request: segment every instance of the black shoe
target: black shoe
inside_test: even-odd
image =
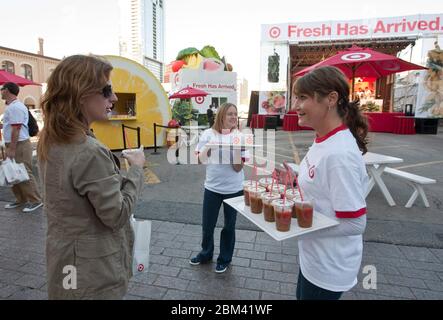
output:
[[[217,263],[215,270],[216,273],[224,273],[227,269],[229,265],[230,264],[225,264]]]
[[[189,263],[192,265],[198,265],[207,263],[211,261],[211,259],[207,260],[203,260],[198,256],[195,257],[189,260]]]

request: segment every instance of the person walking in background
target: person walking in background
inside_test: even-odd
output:
[[[6,149],[6,158],[15,159],[16,163],[23,163],[28,173],[30,180],[12,186],[13,193],[16,199],[15,202],[9,203],[5,205],[5,209],[11,209],[24,206],[23,212],[32,212],[41,207],[42,205],[40,194],[37,185],[32,169],[32,153],[33,151],[28,128],[28,123],[29,119],[27,107],[21,102],[17,98],[20,90],[18,85],[12,82],[6,82],[1,89],[1,97],[6,103],[6,107],[3,119],[3,131]]]
[[[129,279],[132,275],[132,256],[134,236],[129,219],[139,197],[144,183],[143,167],[145,160],[144,152],[134,152],[124,155],[130,164],[126,177],[121,174],[110,150],[95,138],[89,128],[92,121],[107,121],[107,114],[117,99],[110,82],[111,64],[104,59],[93,56],[75,55],[64,59],[55,69],[48,80],[47,90],[43,98],[42,103],[45,125],[41,132],[38,147],[39,167],[43,183],[44,208],[47,218],[46,256],[49,299],[121,299],[127,292]],[[76,290],[65,286],[66,265],[75,267],[77,279]]]
[[[213,107],[212,103],[207,110],[207,117],[209,126],[211,129],[214,123],[214,113],[212,109]]]
[[[202,224],[202,249],[198,255],[188,262],[192,265],[197,265],[211,262],[213,257],[214,249],[214,232],[222,202],[224,207],[224,226],[221,232],[220,241],[220,253],[218,257],[215,272],[222,273],[226,271],[232,260],[235,244],[235,226],[237,213],[235,209],[223,202],[224,200],[242,195],[244,175],[243,166],[245,156],[240,149],[227,150],[209,149],[205,146],[207,143],[221,141],[232,141],[235,134],[239,134],[237,127],[238,116],[236,106],[230,103],[226,103],[221,105],[220,109],[216,116],[214,125],[203,133],[198,144],[196,149],[199,159],[199,163],[207,164],[205,186],[203,201]]]
[[[346,78],[339,69],[332,67],[323,67],[314,70],[297,80],[293,87],[294,106],[299,118],[299,125],[313,127],[317,136],[315,141],[300,164],[298,182],[304,198],[314,200],[314,210],[338,221],[338,226],[300,236],[298,241],[300,268],[296,294],[298,300],[338,300],[344,292],[356,285],[362,258],[363,242],[362,235],[366,226],[366,210],[365,193],[369,181],[362,154],[367,153],[366,140],[368,129],[366,120],[359,110],[358,103],[349,101],[349,86]],[[286,164],[287,171],[291,165]]]

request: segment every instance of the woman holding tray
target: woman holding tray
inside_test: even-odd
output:
[[[217,221],[221,205],[225,199],[242,196],[244,174],[243,170],[244,152],[239,148],[229,147],[234,143],[235,139],[240,137],[240,133],[237,129],[237,109],[235,105],[230,103],[223,103],[216,115],[214,125],[203,133],[197,146],[196,151],[200,163],[207,164],[203,206],[202,231],[202,248],[199,254],[190,260],[190,265],[197,265],[212,262],[214,247],[214,231]],[[221,232],[220,243],[220,253],[218,257],[215,272],[222,273],[226,271],[232,259],[235,243],[236,210],[224,203],[224,226]]]
[[[317,137],[300,165],[298,181],[302,194],[306,198],[314,200],[314,210],[339,221],[339,226],[314,232],[301,236],[298,243],[299,249],[300,269],[296,295],[300,300],[338,300],[344,292],[349,290],[356,285],[362,258],[363,241],[362,236],[366,226],[366,214],[365,192],[369,183],[362,154],[366,153],[367,136],[368,128],[366,120],[361,114],[357,103],[349,101],[349,82],[339,69],[332,67],[323,67],[314,70],[297,80],[293,87],[293,107],[299,116],[299,125],[313,127]],[[290,165],[285,164],[286,169],[290,170]]]

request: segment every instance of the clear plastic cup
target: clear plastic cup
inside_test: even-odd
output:
[[[268,222],[275,222],[274,207],[273,209],[272,202],[275,200],[279,200],[281,195],[277,193],[273,193],[267,192],[261,195],[263,206],[264,219]]]
[[[260,186],[256,188],[255,186],[249,189],[250,209],[253,214],[259,214],[262,212],[263,206],[262,202],[261,195],[262,194],[266,192],[266,189]]]
[[[297,200],[299,201],[295,201],[295,207],[297,218],[297,220],[299,227],[304,228],[308,228],[312,227],[313,215],[313,211],[314,205],[312,200],[303,200],[305,201]]]
[[[245,203],[246,206],[250,206],[249,189],[249,188],[254,186],[255,187],[256,182],[252,180],[247,180],[243,182],[244,199]]]
[[[295,202],[296,201],[301,201],[301,197],[299,191],[291,188],[292,189],[287,190],[286,193],[286,198],[290,200]],[[292,218],[297,218],[297,216],[295,206],[292,209]]]
[[[281,200],[274,200],[272,203],[274,210],[275,216],[276,228],[278,231],[285,232],[289,231],[290,229],[292,214],[292,207],[294,206],[294,202],[290,200],[285,200],[279,199]]]
[[[277,193],[279,193],[281,196],[285,191],[285,185],[281,184],[274,184],[272,187],[272,192]],[[271,192],[271,186],[269,186],[269,190],[267,191]]]
[[[259,185],[265,188],[269,191],[269,188],[268,188],[272,183],[272,181],[273,179],[269,177],[266,177],[259,180]]]

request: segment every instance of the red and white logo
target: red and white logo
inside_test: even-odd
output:
[[[205,100],[205,98],[203,97],[196,97],[195,100],[197,104],[203,104]]]
[[[177,86],[179,82],[180,78],[179,79],[179,74],[177,73],[174,78],[174,84]]]
[[[313,167],[312,165],[309,169],[309,176],[312,180],[314,178],[315,174],[315,164]]]
[[[368,53],[358,52],[354,52],[356,53],[351,53],[343,55],[341,58],[342,60],[347,61],[352,61],[352,62],[356,61],[360,61],[369,59],[372,55]]]
[[[270,37],[276,39],[274,38],[278,38],[281,34],[281,29],[278,27],[272,27],[269,31],[269,33]]]
[[[137,268],[139,272],[143,272],[143,271],[145,268],[143,264],[139,264]]]

